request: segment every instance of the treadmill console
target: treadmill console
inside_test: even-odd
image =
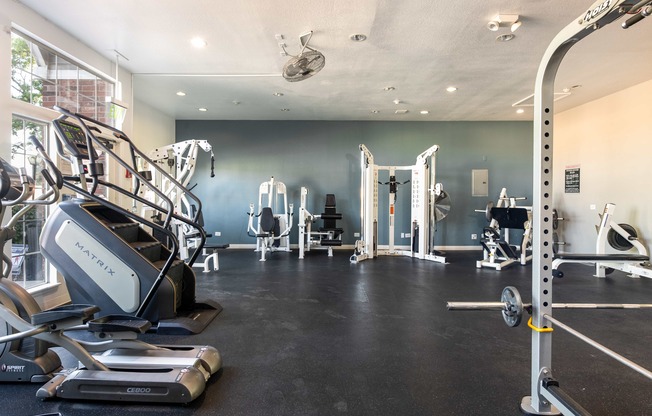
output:
[[[98,158],[95,150],[91,147],[92,154],[89,154],[89,151],[85,134],[81,127],[76,124],[60,120],[55,120],[54,124],[60,143],[65,147],[66,151],[70,153],[72,157],[84,160],[89,160],[91,155],[95,158]]]

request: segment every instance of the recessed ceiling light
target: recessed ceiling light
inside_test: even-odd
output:
[[[406,114],[410,111],[406,109],[400,109],[395,111],[395,114]]]
[[[427,110],[422,110],[421,109],[420,114],[425,115],[429,114],[429,111]]]
[[[203,38],[197,37],[195,37],[190,41],[193,46],[197,48],[203,48],[207,46],[207,42]]]
[[[399,99],[395,99],[394,101],[393,99],[393,103],[397,105],[402,103],[403,102]]]
[[[235,105],[239,105],[241,103],[239,101],[235,100],[231,102]]]
[[[354,34],[350,35],[350,37],[351,40],[357,42],[362,42],[366,40],[367,38],[367,36],[363,34]]]
[[[206,112],[207,110],[207,108],[201,107],[202,108],[198,108],[198,111],[202,112]]]
[[[371,110],[371,113],[376,114],[377,114],[381,111],[377,110]]]
[[[446,91],[450,93],[455,92],[457,91],[457,87],[453,86],[450,86],[446,88]]]
[[[496,37],[496,41],[502,42],[506,42],[510,41],[515,38],[515,35],[510,33],[511,34],[502,34]]]
[[[284,96],[284,94],[280,92],[276,92],[272,95],[279,97]]]
[[[175,93],[177,94],[175,95],[180,96],[186,96],[186,93],[183,91],[179,91]]]
[[[288,108],[282,108],[281,111],[284,112],[288,112],[291,110]]]
[[[525,110],[521,108],[520,108],[516,110],[516,113],[519,114],[523,114]]]
[[[395,87],[391,86],[387,86],[382,89],[385,91],[391,91],[395,90]]]

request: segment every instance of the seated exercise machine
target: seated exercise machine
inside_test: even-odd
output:
[[[270,180],[262,183],[259,188],[258,211],[254,211],[254,203],[250,204],[248,227],[248,235],[256,238],[256,251],[261,253],[260,261],[266,261],[266,252],[282,251],[290,252],[289,235],[292,227],[293,209],[293,204],[288,204],[287,199],[287,192],[285,184],[272,177]],[[254,218],[258,219],[256,227],[254,225]],[[279,199],[283,200],[279,205]]]
[[[483,229],[483,235],[480,241],[483,251],[483,259],[476,262],[476,268],[488,267],[499,271],[503,268],[518,262],[525,266],[533,257],[529,253],[531,241],[531,208],[516,206],[516,201],[527,199],[523,197],[508,197],[506,188],[502,188],[496,206],[490,201],[484,210],[475,210],[484,213],[489,225]],[[511,245],[509,235],[511,229],[523,230],[523,235],[519,249]]]
[[[635,228],[628,224],[618,224],[613,219],[616,205],[612,203],[607,203],[600,217],[600,224],[596,227],[597,231],[596,250],[595,254],[569,253],[555,253],[553,264],[553,272],[556,277],[563,277],[563,273],[558,267],[564,263],[581,263],[595,266],[595,276],[603,278],[615,270],[620,270],[635,278],[642,276],[652,278],[652,268],[649,263],[650,259],[646,247],[639,241]],[[607,245],[619,251],[624,253],[607,253]],[[635,248],[636,252],[625,252]]]
[[[532,315],[527,326],[531,329],[531,351],[530,370],[522,376],[530,379],[529,394],[520,401],[520,412],[529,415],[586,415],[590,414],[562,387],[562,380],[556,378],[561,374],[553,363],[553,335],[563,331],[576,337],[591,346],[605,353],[648,379],[652,381],[652,371],[645,369],[579,332],[555,317],[553,311],[558,304],[554,303],[553,296],[555,288],[553,276],[554,245],[553,236],[553,186],[555,95],[555,78],[564,57],[571,48],[583,39],[623,16],[628,16],[621,26],[626,29],[652,14],[652,0],[598,0],[561,30],[550,43],[543,55],[536,77],[534,93],[534,124],[533,205],[533,249],[531,289],[531,307],[527,308]],[[499,308],[509,324],[518,322],[519,298],[515,290],[504,290],[500,303],[492,307],[478,304],[472,305],[472,309]],[[593,375],[585,384],[588,390],[596,381]],[[511,378],[520,386],[523,382],[513,374]],[[597,63],[602,57],[598,53],[594,58]],[[588,304],[579,304],[577,308],[586,308]],[[621,305],[623,309],[638,305]],[[510,364],[510,357],[505,357],[505,363]],[[595,401],[603,401],[608,398],[602,397]],[[614,305],[606,305],[609,309]]]
[[[218,251],[229,248],[230,244],[206,244],[200,246],[201,239],[198,232],[189,232],[184,235],[187,242],[187,248],[196,251],[200,250],[203,258],[202,262],[195,261],[191,266],[197,268],[202,268],[204,273],[208,273],[212,271],[219,271],[219,260]],[[195,205],[191,205],[192,216],[197,218],[197,226],[204,227],[203,215],[201,212],[197,215]],[[209,237],[213,236],[217,237],[222,234],[219,232],[213,232],[211,236],[205,229],[203,233]]]
[[[143,163],[147,169],[148,180],[175,204],[175,213],[190,220],[197,219],[197,223],[203,228],[203,217],[186,193],[189,189],[189,184],[196,170],[197,158],[200,149],[211,155],[211,171],[210,176],[214,177],[214,163],[215,159],[211,144],[206,140],[188,140],[165,146],[158,147],[147,153],[148,158],[158,166],[154,167],[147,163]],[[185,261],[193,267],[201,267],[206,272],[219,270],[218,250],[228,248],[229,244],[204,244],[200,249],[203,262],[199,263],[197,256],[192,264],[189,261],[201,242],[201,236],[196,228],[173,218],[170,224],[170,228],[179,242],[179,257]],[[148,187],[141,187],[142,196],[158,205],[165,203]],[[155,218],[158,223],[162,223],[159,212],[146,205],[143,208],[143,217]],[[169,180],[168,176],[176,179],[176,181]],[[219,236],[219,232],[215,232],[214,236]],[[211,236],[204,230],[207,237]],[[162,175],[166,170],[168,175]]]
[[[195,217],[191,220],[175,213],[173,202],[149,182],[136,168],[136,156],[144,160],[149,160],[122,131],[85,116],[57,108],[63,114],[53,122],[59,156],[71,164],[72,173],[63,177],[63,187],[76,193],[76,197],[61,202],[54,210],[44,225],[41,240],[42,253],[63,275],[73,303],[90,303],[100,306],[101,314],[128,314],[151,321],[158,333],[185,334],[201,332],[222,309],[218,303],[210,301],[197,302],[195,298],[195,275],[191,267],[178,257],[178,241],[169,228],[172,218],[196,228],[200,234],[201,246],[205,241],[205,236]],[[100,151],[131,174],[134,182],[133,189],[127,189],[102,179],[103,165],[97,161]],[[160,212],[163,223],[159,224],[138,214],[136,210],[125,209],[100,193],[101,187],[130,200],[150,207]],[[103,132],[110,135],[129,152],[130,160],[123,159],[108,147]],[[138,195],[141,186],[149,186],[162,202],[161,206]],[[165,235],[170,245],[164,244],[150,233],[149,228]],[[194,200],[201,213],[201,201],[187,189],[185,195]],[[179,183],[165,172],[160,173],[181,188]],[[188,262],[192,263],[200,253],[196,251]],[[149,166],[157,166],[151,160]]]
[[[312,248],[319,247],[327,249],[329,258],[333,255],[332,248],[341,246],[343,229],[337,227],[337,220],[342,220],[342,213],[337,213],[336,206],[335,194],[327,194],[324,212],[321,214],[311,214],[306,207],[307,203],[308,189],[305,187],[301,187],[301,205],[299,213],[298,230],[299,228],[299,259],[303,259],[306,251],[311,251]],[[324,224],[315,231],[312,230],[312,224],[318,220],[322,220]]]
[[[436,223],[444,219],[450,210],[450,199],[440,183],[435,183],[435,156],[440,146],[434,145],[416,157],[416,164],[409,166],[380,166],[374,163],[374,157],[365,145],[359,145],[361,153],[361,240],[356,241],[354,253],[349,260],[354,263],[382,255],[401,255],[443,263],[447,261],[443,254],[435,249],[435,242]],[[397,191],[400,184],[396,179],[396,171],[410,171],[411,223],[411,243],[408,250],[398,250],[394,243],[394,228],[395,206]],[[389,241],[387,250],[380,250],[378,246],[378,188],[380,171],[387,171],[389,175],[389,202],[388,213]]]
[[[188,403],[201,394],[209,377],[221,368],[221,359],[217,350],[209,346],[155,346],[136,340],[137,333],[143,333],[152,325],[149,321],[129,316],[106,316],[98,320],[92,320],[94,313],[100,310],[96,306],[83,304],[68,305],[43,311],[29,293],[22,287],[7,278],[11,273],[12,264],[9,257],[2,255],[3,270],[0,285],[0,381],[46,383],[37,393],[37,397],[44,398],[60,397],[72,399]],[[11,241],[14,225],[36,205],[53,204],[58,198],[60,189],[63,185],[63,178],[38,141],[31,137],[47,168],[41,172],[50,189],[34,199],[33,180],[23,172],[18,172],[0,158],[0,198],[2,202],[0,218],[8,207],[23,205],[0,230],[3,246]],[[65,348],[80,362],[81,368],[63,370],[58,354],[49,348],[53,345]],[[100,340],[95,342],[76,340],[67,336],[64,331],[90,331]]]

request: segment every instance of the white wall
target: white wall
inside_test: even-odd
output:
[[[563,223],[563,239],[572,244],[561,248],[565,251],[577,253],[595,253],[596,227],[605,204],[610,202],[616,204],[615,220],[619,223],[627,223],[634,226],[649,252],[652,241],[652,199],[650,178],[652,180],[652,130],[649,124],[652,105],[652,80],[575,108],[555,115],[554,168],[554,204],[568,220]],[[580,194],[564,193],[564,173],[567,166],[580,166]],[[595,205],[597,210],[591,210],[590,205]]]
[[[154,148],[167,145],[175,142],[175,119],[161,113],[142,101],[136,99],[134,102],[134,113],[138,116],[134,118],[132,139],[138,148],[146,152]]]

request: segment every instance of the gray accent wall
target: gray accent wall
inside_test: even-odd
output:
[[[343,241],[346,246],[355,243],[354,233],[360,231],[360,159],[359,144],[365,144],[373,154],[377,165],[412,166],[419,154],[434,144],[441,146],[437,158],[436,181],[441,182],[453,201],[451,212],[437,227],[436,246],[447,248],[478,248],[478,242],[471,239],[473,233],[480,235],[487,220],[474,209],[483,209],[489,200],[495,201],[502,187],[507,187],[510,196],[524,196],[531,200],[532,178],[532,122],[367,122],[345,121],[202,121],[176,120],[176,140],[202,139],[211,142],[215,156],[215,177],[210,177],[210,159],[207,153],[200,152],[197,169],[190,184],[197,184],[193,190],[203,202],[205,227],[209,232],[219,231],[223,234],[215,242],[235,244],[254,244],[255,240],[247,235],[248,206],[252,202],[257,202],[259,185],[272,177],[286,184],[290,202],[294,204],[295,215],[291,243],[297,244],[297,222],[300,203],[300,187],[305,186],[309,189],[307,209],[315,215],[323,212],[326,193],[335,193],[338,211],[344,215],[339,224],[344,230]],[[401,233],[410,233],[410,183],[399,186],[396,208],[395,245],[409,245],[409,238],[400,238]],[[388,186],[379,185],[379,244],[388,244]],[[472,169],[489,169],[489,197],[472,197]],[[397,181],[409,180],[409,172],[398,172]],[[389,177],[380,177],[378,181],[387,182]]]

